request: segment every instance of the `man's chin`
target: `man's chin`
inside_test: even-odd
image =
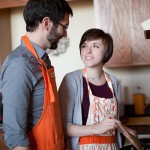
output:
[[[57,49],[58,45],[51,45],[50,49],[54,49],[53,50]]]

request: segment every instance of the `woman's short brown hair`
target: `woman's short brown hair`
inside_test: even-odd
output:
[[[81,52],[81,48],[82,44],[86,41],[90,41],[94,40],[101,39],[103,40],[104,46],[106,50],[106,52],[102,61],[103,63],[104,64],[109,61],[109,60],[112,56],[113,52],[113,40],[110,34],[104,32],[103,30],[95,28],[93,28],[88,30],[82,35],[79,46],[80,49],[80,53]]]

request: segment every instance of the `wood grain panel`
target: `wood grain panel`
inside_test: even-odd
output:
[[[112,35],[114,42],[114,52],[112,57],[108,63],[107,62],[106,66],[119,66],[117,67],[123,66],[127,66],[146,65],[150,65],[150,40],[146,40],[144,36],[144,32],[140,23],[149,18],[150,18],[150,1],[148,0],[144,0],[140,1],[136,0],[106,0],[108,1],[100,0],[94,0],[94,7],[96,19],[97,27],[102,29]]]
[[[0,0],[0,9],[4,8],[8,8],[15,7],[24,6],[27,2],[29,0]]]
[[[96,17],[97,15],[96,19],[99,18],[97,26],[102,29],[106,32],[110,33],[112,35],[114,43],[114,51],[112,59],[109,62],[109,64],[123,64],[130,63],[132,62],[132,58],[129,56],[132,54],[131,47],[128,45],[131,45],[130,30],[129,21],[124,21],[126,20],[130,20],[129,11],[130,4],[126,1],[122,0],[106,0],[108,1],[100,0],[95,0],[94,3],[95,1]]]
[[[28,0],[0,0],[0,9],[7,8],[17,7],[21,6],[25,6],[25,4],[26,4]],[[72,0],[66,0],[69,1],[74,1]],[[76,1],[77,1],[78,0],[76,0]]]
[[[150,41],[149,39],[145,39],[144,34],[144,32],[142,28],[141,23],[149,18],[150,18],[150,1],[148,0],[144,0],[140,1],[136,0],[132,0],[132,4],[131,2],[132,8],[132,14],[131,27],[131,45],[133,53],[133,64],[149,63],[150,65]]]
[[[1,67],[1,66],[4,60],[7,56],[8,54],[11,50],[11,40],[10,25],[10,10],[8,9],[0,9],[0,69]]]

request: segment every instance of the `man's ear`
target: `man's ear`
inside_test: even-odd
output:
[[[45,30],[49,31],[53,24],[53,23],[50,19],[49,17],[44,17],[42,21],[42,25],[43,29],[47,29]]]

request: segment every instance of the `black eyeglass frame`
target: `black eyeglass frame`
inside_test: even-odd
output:
[[[61,25],[65,31],[66,30],[67,30],[69,26],[68,25],[64,25],[58,22],[57,24]]]

